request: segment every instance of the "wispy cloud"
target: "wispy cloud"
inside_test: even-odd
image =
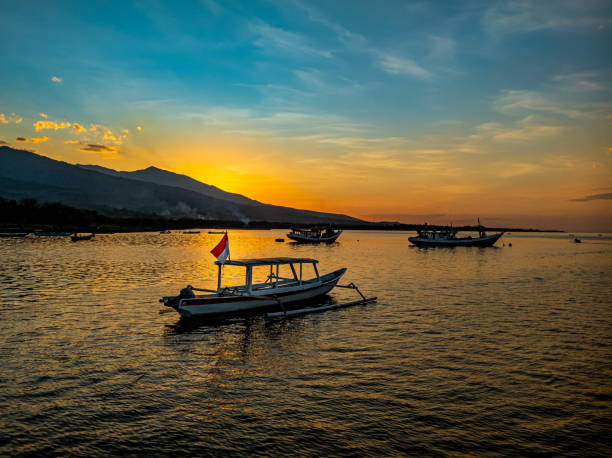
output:
[[[16,137],[15,141],[16,140],[18,142],[27,142],[28,140],[27,138],[23,137]]]
[[[310,69],[306,70],[295,70],[294,73],[297,78],[308,90],[313,90],[316,94],[329,93],[345,95],[352,94],[363,89],[367,86],[355,82],[347,78],[339,77],[332,79],[324,73],[315,69]],[[300,93],[300,95],[307,96],[310,94],[303,91],[299,91],[292,88],[294,94]]]
[[[258,36],[253,43],[255,46],[269,50],[276,49],[288,54],[304,57],[304,55],[331,58],[332,54],[329,50],[319,49],[310,44],[308,39],[302,35],[297,33],[291,32],[275,27],[269,25],[262,22],[250,24],[250,30]]]
[[[63,78],[57,77],[58,76],[53,76],[51,79],[52,82],[57,83],[61,83],[63,82]]]
[[[82,132],[86,130],[82,125],[76,122],[72,124],[72,126],[75,131],[76,134],[80,134]]]
[[[377,57],[382,68],[388,73],[395,75],[409,75],[421,79],[428,79],[434,75],[425,69],[413,60],[405,57],[401,57],[384,52],[376,52]]]
[[[345,47],[352,52],[369,55],[376,64],[385,72],[394,75],[401,75],[413,77],[421,79],[428,79],[434,75],[417,62],[413,58],[385,50],[372,44],[365,36],[351,31],[345,27],[337,23],[330,20],[317,9],[299,0],[292,0],[292,5],[306,12],[309,19],[331,30]],[[438,36],[439,40],[434,39],[434,44],[435,52],[442,53],[449,53],[454,46],[451,39],[446,40]]]
[[[362,35],[351,31],[341,25],[330,20],[317,9],[299,0],[294,0],[289,3],[306,13],[310,20],[323,26],[335,33],[340,41],[349,48],[358,50],[363,48],[368,44],[368,40]]]
[[[45,119],[49,118],[48,117],[48,115],[44,113],[40,113],[39,116]]]
[[[64,143],[67,144],[76,144],[80,143],[79,140],[65,140]]]
[[[597,0],[577,1],[560,0],[553,2],[540,2],[528,0],[505,0],[507,1],[492,2],[482,17],[484,28],[494,35],[513,33],[525,33],[546,30],[562,30],[595,29],[612,25],[612,19],[609,13],[609,2]]]
[[[498,173],[499,176],[503,178],[511,178],[524,175],[531,174],[538,171],[542,171],[542,166],[538,164],[534,163],[526,162],[513,162],[504,164]]]
[[[539,92],[526,90],[505,90],[494,100],[494,107],[503,114],[520,114],[538,112],[550,113],[564,116],[573,119],[587,116],[588,112],[569,107],[565,104],[555,101]]]
[[[430,57],[437,59],[451,59],[455,57],[456,49],[456,41],[448,37],[434,35],[429,37],[430,51]]]
[[[482,124],[476,127],[477,133],[470,138],[477,139],[504,140],[516,140],[523,141],[532,140],[539,137],[546,137],[558,134],[562,130],[560,126],[538,124],[533,121],[533,117],[529,116],[509,126],[494,122],[490,122]]]
[[[596,200],[612,200],[612,193],[604,193],[600,194],[588,195],[582,198],[577,198],[568,200],[571,202],[586,202]]]
[[[610,83],[612,76],[610,72],[596,71],[582,71],[584,72],[579,72],[555,75],[552,79],[553,81],[561,86],[563,90],[567,91],[582,92],[599,91],[605,89],[609,89]]]

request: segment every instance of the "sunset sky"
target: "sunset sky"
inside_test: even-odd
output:
[[[0,18],[0,143],[32,150],[66,162],[96,164],[120,170],[133,170],[155,165],[267,203],[348,214],[370,220],[465,224],[480,218],[484,224],[612,232],[612,2],[608,1],[317,1],[307,0],[243,1],[199,0],[174,2],[152,1],[48,2],[3,0]]]

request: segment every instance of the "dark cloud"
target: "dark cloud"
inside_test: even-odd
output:
[[[17,136],[16,141],[21,142],[26,142],[28,141],[27,138],[22,137],[18,137]]]
[[[595,200],[612,200],[612,193],[601,193],[603,194],[599,194],[589,195],[582,198],[571,199],[568,201],[575,202],[585,202]]]
[[[98,144],[89,144],[85,147],[82,147],[78,149],[81,151],[88,152],[111,153],[117,153],[118,151],[118,147],[114,146],[110,146]]]

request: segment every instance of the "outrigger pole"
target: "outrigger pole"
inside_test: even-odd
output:
[[[279,300],[279,304],[284,311],[278,312],[270,312],[266,314],[266,318],[282,318],[290,316],[300,315],[319,312],[352,306],[376,302],[377,297],[368,297],[364,296],[355,284],[351,282],[347,285],[336,285],[336,287],[352,289],[356,290],[362,299],[345,303],[335,304],[330,304],[317,307],[311,307],[293,310],[287,310],[283,307],[281,302]]]

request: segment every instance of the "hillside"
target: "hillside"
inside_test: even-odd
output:
[[[176,174],[152,167],[144,170],[133,172],[119,172],[99,167],[79,166],[55,160],[26,151],[0,146],[0,196],[11,199],[34,198],[42,202],[58,202],[75,207],[94,210],[104,213],[112,209],[128,210],[174,218],[186,217],[207,220],[233,220],[247,223],[252,220],[301,224],[357,224],[363,221],[345,215],[317,212],[264,204],[240,195],[229,193],[186,176]]]

